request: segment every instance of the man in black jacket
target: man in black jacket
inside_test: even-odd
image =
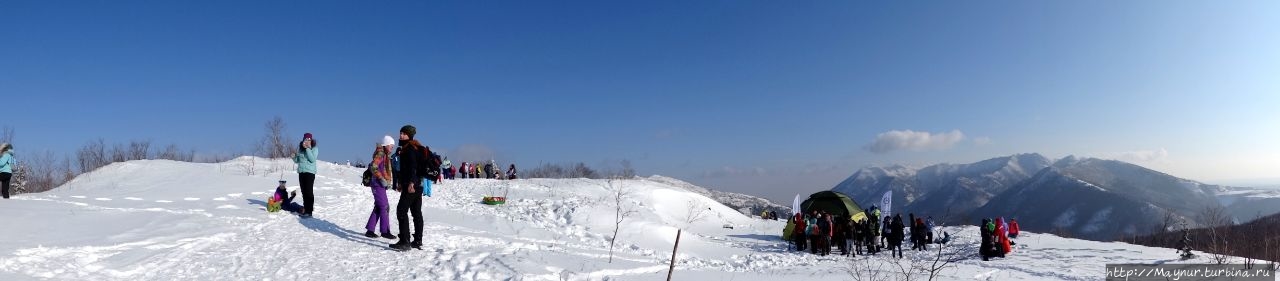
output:
[[[422,177],[427,174],[423,171],[425,165],[423,146],[414,137],[417,129],[411,125],[405,125],[400,130],[400,142],[396,152],[399,158],[400,170],[395,175],[396,179],[396,189],[401,192],[396,209],[397,220],[399,231],[399,242],[389,245],[393,249],[403,251],[411,248],[421,248],[423,232],[423,220],[421,208],[423,194],[422,185]],[[410,239],[408,214],[413,215],[414,230],[411,242]]]

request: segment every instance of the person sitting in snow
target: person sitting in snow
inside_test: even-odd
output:
[[[1010,220],[1009,225],[1008,233],[1008,237],[1012,239],[1016,239],[1018,237],[1019,231],[1019,226],[1017,222],[1016,218]]]
[[[507,171],[507,179],[512,180],[518,179],[517,169],[516,168],[514,164],[510,164],[510,165]]]
[[[298,191],[288,192],[285,185],[287,181],[281,180],[273,196],[269,200],[269,204],[279,204],[281,210],[282,210],[294,213],[299,213],[303,210],[303,206],[293,201],[297,194]]]

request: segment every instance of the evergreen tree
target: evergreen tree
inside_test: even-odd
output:
[[[1192,252],[1191,244],[1192,242],[1187,228],[1185,222],[1182,225],[1182,236],[1181,245],[1179,248],[1180,256],[1182,260],[1187,260],[1192,258],[1195,256]]]
[[[23,165],[18,165],[14,171],[13,178],[11,182],[11,195],[15,195],[19,194],[28,193],[28,177],[27,166]]]

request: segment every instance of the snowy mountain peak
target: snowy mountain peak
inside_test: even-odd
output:
[[[1052,166],[1057,167],[1064,167],[1072,165],[1073,165],[1081,160],[1077,157],[1073,155],[1069,155],[1060,159],[1059,159],[1052,164]]]

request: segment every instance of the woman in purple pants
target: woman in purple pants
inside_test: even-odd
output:
[[[383,238],[392,239],[398,238],[390,232],[389,215],[389,206],[386,191],[392,184],[392,178],[389,154],[390,149],[394,144],[394,140],[388,136],[384,136],[383,141],[376,147],[370,164],[368,168],[372,174],[372,178],[369,185],[374,198],[374,207],[367,223],[365,236],[372,238],[379,237],[373,230],[381,223],[380,231]]]

